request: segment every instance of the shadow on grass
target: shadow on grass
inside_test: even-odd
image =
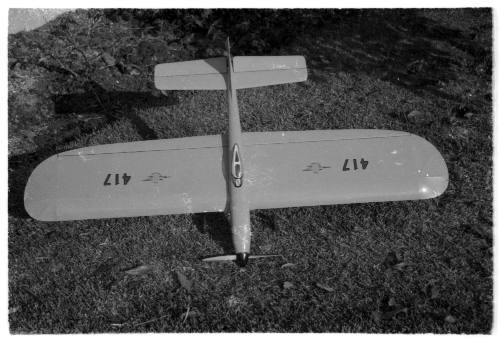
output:
[[[492,67],[492,47],[474,38],[482,31],[491,32],[492,22],[492,9],[468,9],[471,15],[481,19],[482,24],[470,31],[449,28],[425,15],[425,11],[417,9],[393,9],[305,10],[220,9],[214,10],[208,15],[199,10],[160,10],[141,13],[140,22],[145,26],[154,26],[156,20],[182,24],[186,29],[185,36],[193,36],[186,45],[186,49],[193,50],[195,58],[214,57],[214,49],[220,52],[227,36],[232,40],[232,55],[265,55],[302,54],[306,56],[311,80],[318,82],[329,82],[323,71],[338,72],[364,73],[408,89],[420,95],[431,95],[448,100],[461,103],[465,101],[475,106],[491,101],[491,94],[481,94],[474,98],[466,98],[448,93],[441,88],[444,83],[455,80],[464,68],[469,72],[490,78]],[[460,9],[432,10],[444,17],[460,14]],[[201,16],[196,26],[191,23],[193,16]],[[163,31],[156,31],[157,36]]]
[[[197,229],[203,234],[208,234],[223,250],[223,254],[234,254],[234,249],[232,239],[231,227],[230,226],[229,221],[224,213],[202,213],[198,214],[193,214],[193,221]]]
[[[232,254],[235,252],[232,240],[232,235],[230,222],[225,213],[217,212],[211,213],[199,213],[193,215],[193,222],[199,231],[204,234],[208,233],[213,240],[223,249],[223,254]],[[221,168],[226,184],[230,181],[227,168],[228,154],[227,148],[222,148]],[[229,212],[229,207],[230,191],[229,186],[226,186],[226,201],[225,212]],[[229,143],[227,134],[222,134],[221,138],[222,140],[222,146],[226,147]]]
[[[136,128],[140,136],[145,140],[151,140],[159,138],[154,130],[147,125],[132,109],[137,108],[146,109],[146,108],[170,106],[178,103],[177,98],[171,96],[167,97],[161,95],[155,96],[149,92],[134,92],[126,91],[120,92],[112,91],[108,91],[96,82],[88,82],[85,87],[87,91],[83,93],[64,95],[57,95],[53,96],[56,115],[98,113],[104,115],[109,123],[121,117],[127,117]]]
[[[451,101],[464,102],[463,98],[444,92],[441,87],[446,82],[457,80],[457,73],[463,66],[465,60],[466,67],[471,69],[483,64],[485,76],[491,74],[491,50],[475,42],[459,30],[444,27],[432,20],[423,16],[420,10],[356,10],[349,16],[333,16],[328,24],[317,34],[316,39],[312,36],[307,41],[307,59],[312,67],[311,78],[319,81],[328,82],[318,70],[353,72],[354,73],[362,72],[408,89],[420,95],[429,94]],[[487,98],[467,99],[474,105],[478,105]]]

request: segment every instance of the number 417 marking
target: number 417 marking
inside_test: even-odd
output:
[[[127,173],[123,173],[122,177],[122,184],[125,185],[130,181],[131,177],[132,176],[128,176]],[[107,174],[107,176],[104,182],[104,186],[106,186],[113,185],[111,182],[111,181],[113,174]],[[120,174],[114,174],[114,185],[120,185]]]
[[[349,165],[349,159],[345,159],[345,160],[342,171],[348,171],[352,170],[348,167]],[[369,162],[365,160],[363,159],[365,158],[361,158],[360,163],[363,170],[365,170],[367,167]],[[357,159],[352,159],[353,169],[353,170],[357,170],[358,168],[358,164]]]

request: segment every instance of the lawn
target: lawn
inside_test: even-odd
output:
[[[492,326],[492,13],[490,9],[427,10],[80,10],[66,14],[36,30],[9,35],[8,112],[9,143],[8,150],[9,321],[11,333],[170,332],[310,332],[489,333]],[[159,92],[153,88],[152,71],[155,64],[221,55],[228,32],[233,43],[233,55],[305,55],[310,76],[307,82],[237,91],[243,131],[264,131],[361,128],[402,130],[422,136],[437,147],[447,163],[451,182],[443,196],[430,200],[262,210],[251,211],[254,254],[280,254],[284,257],[254,260],[244,269],[230,263],[203,263],[201,257],[232,252],[230,228],[224,215],[216,213],[46,223],[33,220],[24,210],[23,195],[28,177],[40,162],[55,153],[89,145],[225,133],[227,125],[225,94],[220,91]]]

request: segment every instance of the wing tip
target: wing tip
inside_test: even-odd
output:
[[[443,194],[446,190],[448,186],[449,182],[448,177],[443,177],[439,176],[437,177],[426,177],[424,181],[420,184],[419,192],[422,196],[422,199],[430,199],[435,198]]]
[[[32,218],[38,221],[50,222],[53,221],[58,221],[57,208],[54,204],[47,201],[39,200],[34,200],[28,197],[25,197],[24,202],[24,207],[28,215]]]
[[[57,161],[60,155],[56,154],[42,161],[33,171],[29,178],[24,191],[24,197],[23,201],[24,207],[29,216],[39,221],[58,221],[57,210],[57,204],[54,199],[54,195],[57,191],[58,186],[57,181],[57,174],[58,170]]]

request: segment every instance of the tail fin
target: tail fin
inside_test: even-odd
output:
[[[227,57],[231,58],[230,47],[230,40],[228,36],[226,42],[226,47]]]
[[[162,90],[223,90],[227,88],[226,78],[228,65],[226,58],[230,58],[229,41],[227,43],[228,57],[222,57],[191,61],[160,64],[155,66],[154,79],[156,88]],[[236,89],[248,88],[279,84],[305,81],[307,77],[307,70],[304,56],[242,56],[233,58],[233,82],[232,86]]]

